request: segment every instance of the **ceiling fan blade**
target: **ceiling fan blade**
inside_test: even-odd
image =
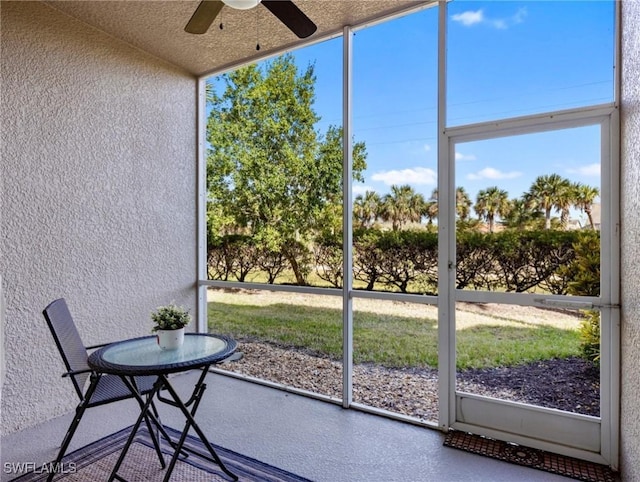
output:
[[[218,0],[202,0],[196,9],[191,18],[185,27],[185,31],[192,34],[204,34],[209,28],[224,5],[222,1]]]
[[[295,34],[300,38],[306,38],[313,34],[317,29],[316,25],[290,0],[262,0],[262,4]]]

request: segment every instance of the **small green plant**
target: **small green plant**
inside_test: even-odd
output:
[[[187,310],[172,303],[166,306],[161,306],[151,313],[151,318],[155,325],[152,329],[152,333],[160,330],[174,330],[182,328],[188,325],[191,320],[191,316]]]
[[[585,231],[580,233],[580,237],[574,244],[575,258],[560,274],[566,278],[571,280],[568,284],[568,294],[582,296],[600,296],[600,239],[598,231]],[[600,313],[596,310],[584,311],[584,318],[579,326],[580,348],[583,357],[598,366],[600,362]]]
[[[598,366],[600,361],[600,312],[593,310],[585,312],[585,317],[582,321],[579,328],[580,340],[580,347],[583,357]]]

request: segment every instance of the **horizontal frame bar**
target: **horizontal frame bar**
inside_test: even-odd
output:
[[[527,116],[504,119],[448,128],[445,129],[445,134],[457,143],[492,139],[502,137],[566,129],[604,123],[617,108],[612,102],[602,105],[536,114]]]

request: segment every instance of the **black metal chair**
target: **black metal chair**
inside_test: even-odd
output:
[[[64,297],[52,302],[44,309],[43,313],[65,365],[67,371],[61,376],[70,378],[80,400],[73,419],[67,431],[56,459],[53,465],[54,469],[46,480],[51,481],[56,473],[55,468],[59,467],[69,445],[86,409],[134,397],[130,390],[125,384],[120,377],[98,373],[92,370],[87,363],[88,355],[87,350],[98,348],[107,344],[86,347],[84,346],[68,308]],[[145,420],[161,464],[165,469],[165,463],[156,433],[152,428],[152,422],[159,432],[171,443],[172,442],[159,420],[156,408],[152,404],[153,412]],[[157,377],[153,376],[132,377],[131,381],[142,395],[147,395],[152,389]],[[88,378],[90,382],[88,388],[84,390]]]

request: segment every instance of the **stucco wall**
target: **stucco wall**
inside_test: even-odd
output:
[[[195,78],[38,2],[1,2],[2,85],[2,161],[0,165],[2,202],[0,271],[6,300],[5,333],[6,378],[2,392],[2,433],[8,434],[68,411],[75,403],[69,381],[60,378],[63,367],[41,312],[51,300],[65,296],[86,345],[150,333],[149,313],[154,307],[174,301],[194,309],[196,298],[196,177]]]
[[[622,143],[621,150],[622,198],[621,202],[622,218],[622,271],[622,316],[621,431],[621,469],[624,480],[640,480],[640,293],[639,289],[640,283],[640,2],[624,1],[622,5],[622,57],[621,124]]]

